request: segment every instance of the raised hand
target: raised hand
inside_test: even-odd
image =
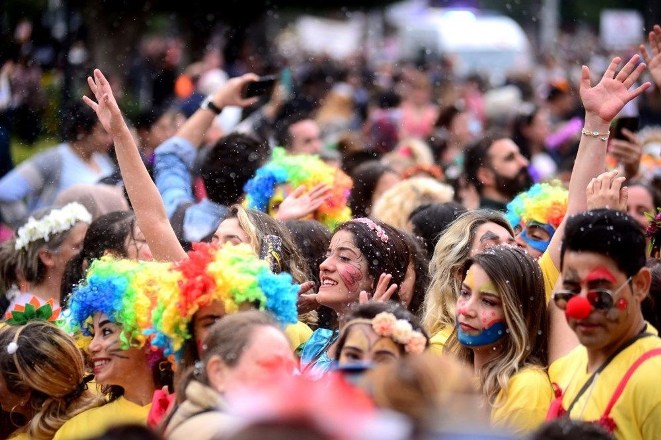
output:
[[[625,176],[618,176],[618,170],[613,170],[601,174],[591,180],[586,189],[587,203],[588,210],[604,208],[626,212],[627,208],[628,193],[628,189],[621,186],[625,180]]]
[[[619,72],[615,72],[621,61],[620,57],[613,58],[600,81],[595,86],[591,86],[590,75],[588,66],[582,66],[582,75],[580,83],[580,95],[586,114],[592,114],[600,118],[603,122],[608,123],[614,118],[627,103],[642,93],[652,85],[647,82],[633,90],[629,90],[637,80],[645,68],[645,64],[637,64],[640,59],[640,55],[634,55]]]
[[[247,73],[242,76],[230,79],[214,93],[214,103],[221,108],[227,106],[234,106],[245,107],[253,104],[259,101],[257,97],[247,99],[242,97],[242,92],[245,86],[250,82],[258,80],[258,76],[252,73]]]
[[[314,291],[315,283],[312,281],[306,281],[300,285],[298,296],[297,307],[298,313],[301,314],[307,313],[318,308],[317,295]]]
[[[657,24],[658,25],[654,25],[653,30],[649,32],[648,39],[651,50],[651,56],[644,44],[640,44],[640,50],[651,75],[658,87],[661,87],[661,26]]]
[[[299,219],[303,218],[312,213],[324,203],[330,195],[331,188],[324,184],[318,184],[309,191],[303,186],[299,186],[282,201],[275,216],[278,219],[283,221]]]
[[[95,111],[99,120],[106,131],[112,135],[117,133],[121,130],[126,127],[124,120],[109,83],[103,74],[99,69],[94,69],[93,77],[87,77],[88,84],[97,102],[84,95],[82,100],[91,108]]]
[[[382,273],[379,278],[375,291],[370,299],[368,291],[361,291],[359,295],[359,303],[362,304],[367,302],[371,300],[377,302],[384,302],[388,301],[397,290],[398,286],[397,284],[390,284],[393,275]]]

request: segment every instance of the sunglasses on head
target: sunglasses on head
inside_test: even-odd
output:
[[[614,306],[614,296],[632,281],[632,277],[629,277],[624,283],[613,291],[601,288],[588,290],[587,295],[587,299],[594,309],[603,310],[608,310]],[[580,293],[572,290],[562,290],[554,293],[553,296],[553,300],[557,307],[562,310],[565,310],[569,301]]]

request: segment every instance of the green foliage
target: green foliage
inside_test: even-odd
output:
[[[52,147],[58,143],[57,138],[45,137],[41,137],[32,145],[28,145],[15,138],[10,139],[10,148],[14,164],[17,165],[33,155],[46,149]]]

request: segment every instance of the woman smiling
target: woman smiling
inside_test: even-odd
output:
[[[401,301],[397,292],[405,277],[409,260],[408,247],[397,230],[385,224],[366,218],[359,218],[341,224],[332,237],[326,258],[319,267],[321,284],[316,299],[318,303],[332,309],[338,322],[343,322],[345,317],[359,302],[359,297],[363,291],[371,293],[375,297],[386,299],[392,297],[397,303]],[[336,342],[339,332],[333,329],[317,329],[303,348],[301,356],[301,366],[304,372],[312,377],[319,377],[332,368]]]
[[[65,314],[67,329],[91,338],[87,350],[96,381],[107,398],[107,404],[82,413],[65,423],[55,435],[55,439],[86,438],[98,435],[110,427],[126,423],[146,423],[154,391],[165,386],[172,387],[172,369],[162,352],[154,349],[144,331],[150,324],[156,291],[168,284],[175,284],[181,278],[180,274],[167,271],[168,264],[104,258],[93,262],[87,274],[86,280],[74,289]]]

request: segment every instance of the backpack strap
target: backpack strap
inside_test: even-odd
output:
[[[610,418],[610,412],[622,393],[626,385],[633,374],[638,368],[642,364],[650,358],[661,355],[661,348],[656,348],[646,352],[637,359],[629,368],[619,383],[614,392],[602,416],[602,419]]]

